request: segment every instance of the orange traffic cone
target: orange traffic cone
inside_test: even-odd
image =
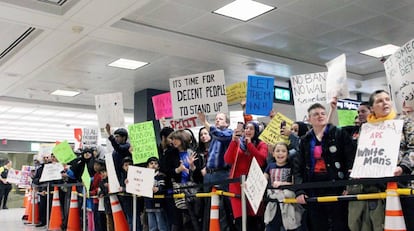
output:
[[[29,201],[29,197],[30,193],[29,189],[26,189],[25,192],[25,194],[23,202],[22,208],[26,208],[28,205]]]
[[[78,206],[78,201],[77,197],[78,197],[76,189],[76,186],[72,186],[71,198],[67,226],[67,231],[81,231],[80,218],[80,214]]]
[[[39,222],[39,212],[37,196],[35,195],[31,195],[30,201],[32,202],[30,204],[29,202],[28,211],[28,216],[27,223],[31,223],[38,224]],[[33,208],[34,205],[34,210]]]
[[[216,188],[214,186],[212,189],[211,199],[210,218],[210,224],[209,231],[220,231],[219,218],[219,196],[214,192],[216,192]]]
[[[399,196],[397,192],[397,183],[395,182],[390,182],[387,184],[386,197],[386,207],[385,216],[384,231],[406,231],[406,227],[402,210],[400,201]]]
[[[129,227],[125,216],[120,205],[120,203],[118,200],[116,195],[110,195],[110,200],[113,218],[114,224],[114,230],[119,231],[128,231],[129,229]]]
[[[48,230],[61,230],[62,220],[62,214],[61,207],[59,199],[59,195],[58,188],[59,187],[55,186],[54,189],[52,205],[51,213],[50,218],[49,226]]]
[[[27,221],[28,219],[29,214],[31,210],[32,205],[31,202],[31,196],[32,192],[30,188],[28,195],[27,193],[27,200],[26,197],[26,193],[25,196],[25,200],[26,200],[25,204],[26,204],[25,208],[25,212],[22,218],[22,220],[23,220]]]

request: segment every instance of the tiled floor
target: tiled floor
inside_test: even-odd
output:
[[[9,231],[37,231],[37,230],[41,231],[46,230],[46,227],[38,228],[35,227],[31,225],[24,225],[23,221],[21,219],[24,213],[24,208],[9,208],[11,209],[4,210],[0,210],[0,230]]]

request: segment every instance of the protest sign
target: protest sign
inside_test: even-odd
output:
[[[359,137],[357,150],[351,174],[351,177],[356,178],[372,178],[389,177],[394,176],[394,172],[397,165],[403,122],[403,120],[388,120],[378,123],[364,123],[361,128],[360,136]]]
[[[195,74],[181,77],[173,78],[169,79],[171,96],[173,108],[173,118],[176,119],[190,117],[196,115],[201,112],[207,115],[220,113],[227,113],[228,109],[225,84],[224,73],[222,70],[208,72]]]
[[[128,182],[126,185],[126,192],[136,195],[141,196],[152,198],[153,197],[153,193],[154,179],[155,173],[154,169],[139,167],[133,166],[129,166],[127,176]]]
[[[98,120],[99,128],[104,138],[106,135],[105,128],[106,124],[110,124],[112,128],[113,127],[124,127],[124,113],[122,93],[121,92],[117,93],[108,94],[100,95],[96,95],[95,98],[96,109]]]
[[[113,153],[106,153],[105,156],[105,161],[108,177],[109,192],[111,193],[115,193],[120,191],[120,186],[115,168],[113,159],[112,154]]]
[[[268,144],[273,145],[277,143],[278,142],[284,142],[288,144],[289,144],[289,140],[287,136],[281,134],[281,128],[285,126],[290,127],[292,126],[293,122],[293,121],[284,115],[280,113],[276,113],[276,114],[266,127],[261,134],[260,133],[259,139]]]
[[[8,172],[7,177],[7,179],[6,179],[8,183],[17,184],[19,184],[21,181],[21,171],[12,169],[11,168]]]
[[[22,188],[30,188],[31,186],[31,172],[32,170],[35,171],[35,167],[33,166],[23,165],[21,171],[21,175],[20,182],[18,184],[19,187]]]
[[[45,164],[43,169],[42,174],[39,180],[41,182],[56,180],[61,180],[62,178],[62,177],[61,173],[64,169],[61,163],[48,163],[50,164]]]
[[[73,151],[69,143],[66,140],[56,145],[53,149],[53,153],[60,163],[64,164],[68,163],[72,160],[76,158],[76,156]]]
[[[329,104],[326,101],[326,80],[327,72],[321,72],[317,73],[313,73],[291,76],[292,89],[295,107],[296,121],[308,121],[308,114],[307,110],[311,105],[315,103],[319,103],[328,108]]]
[[[165,126],[170,127],[176,130],[178,129],[193,128],[203,126],[203,125],[198,119],[196,116],[192,117],[179,119],[165,119]],[[164,127],[163,125],[162,127]]]
[[[384,62],[384,66],[385,70],[390,93],[395,104],[397,111],[401,112],[404,101],[406,106],[414,107],[414,44],[414,38],[412,40],[406,43],[402,46]]]
[[[82,142],[83,148],[88,148],[97,147],[98,143],[98,129],[94,128],[83,128],[82,131]]]
[[[164,118],[168,118],[173,116],[172,110],[171,93],[169,92],[165,92],[167,93],[160,94],[152,97],[153,106],[155,115],[155,117],[157,120],[164,117]]]
[[[274,86],[274,77],[259,76],[255,76],[249,75],[248,78],[247,88],[246,109],[246,114],[250,114],[268,116],[273,107],[273,102],[274,94],[273,96]]]
[[[249,170],[248,176],[246,181],[245,184],[246,185],[245,190],[246,196],[255,214],[257,213],[259,207],[261,202],[262,202],[263,196],[268,183],[266,178],[263,173],[256,159],[256,158],[253,157]]]
[[[333,97],[340,99],[349,98],[349,94],[347,81],[346,64],[346,58],[345,54],[343,54],[325,64],[328,69],[328,73],[326,79],[326,102],[329,103],[332,101]]]
[[[158,157],[158,153],[155,134],[154,130],[153,121],[149,121],[130,125],[128,127],[130,143],[133,149],[132,153],[133,163],[137,164],[146,162],[149,157]]]
[[[246,99],[247,89],[247,82],[245,81],[243,82],[236,83],[228,86],[226,88],[227,101],[229,105],[234,104],[242,102],[241,101]]]

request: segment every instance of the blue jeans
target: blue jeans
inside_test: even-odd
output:
[[[168,231],[166,217],[163,211],[159,211],[161,212],[147,212],[148,220],[149,231]]]

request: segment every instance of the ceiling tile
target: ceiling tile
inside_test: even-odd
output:
[[[379,15],[379,13],[359,7],[353,4],[351,4],[344,7],[339,8],[317,17],[318,20],[322,21],[334,26],[339,27],[345,27],[345,26],[354,24]]]
[[[289,33],[294,34],[307,39],[311,39],[320,36],[320,35],[328,32],[334,30],[334,27],[331,26],[327,24],[312,20],[308,20],[308,21],[293,27],[289,27],[288,29],[283,32],[285,33]]]
[[[410,39],[407,38],[414,38],[414,25],[412,24],[404,24],[404,25],[400,27],[396,27],[379,33],[374,35],[373,37],[378,40],[382,41],[386,44],[390,43],[399,46],[401,46],[410,40]]]
[[[347,2],[352,2],[349,0],[338,1],[326,0],[297,0],[297,1],[293,3],[286,6],[285,8],[292,12],[294,12],[310,18],[315,18],[323,14],[325,14],[338,8],[339,7],[346,6]]]
[[[215,14],[205,14],[205,15],[190,21],[181,27],[180,30],[187,33],[192,34],[199,36],[201,35],[216,36],[238,25],[243,24],[243,22],[229,18],[220,16]]]
[[[272,31],[264,28],[263,28],[251,25],[250,25],[244,24],[246,25],[240,25],[235,27],[230,30],[226,31],[223,35],[227,41],[233,40],[245,42],[251,42],[258,39],[265,37],[275,32]]]
[[[412,1],[411,4],[397,9],[390,12],[388,13],[391,15],[405,22],[409,22],[413,23],[414,21],[414,4]]]
[[[346,27],[345,29],[368,36],[371,36],[396,27],[400,27],[404,25],[400,22],[389,17],[381,15],[352,25]]]
[[[267,29],[272,31],[279,32],[290,27],[293,27],[299,24],[301,24],[309,20],[309,18],[301,16],[302,15],[296,14],[290,13],[290,12],[283,9],[276,9],[272,11],[259,17],[257,17],[248,22],[248,24],[263,27]]]
[[[373,39],[366,38],[362,38],[362,39],[355,40],[347,43],[342,44],[337,47],[340,49],[342,49],[348,52],[356,52],[356,53],[373,48],[383,45],[384,45],[384,43],[380,41]]]
[[[354,40],[361,39],[362,35],[354,33],[350,31],[344,30],[336,30],[323,34],[318,37],[315,38],[318,42],[334,47],[338,45],[353,41]]]
[[[403,0],[397,0],[399,1],[391,0],[359,0],[355,1],[355,3],[356,5],[369,9],[375,10],[379,12],[388,12],[393,10],[407,5],[410,0],[405,1]]]

